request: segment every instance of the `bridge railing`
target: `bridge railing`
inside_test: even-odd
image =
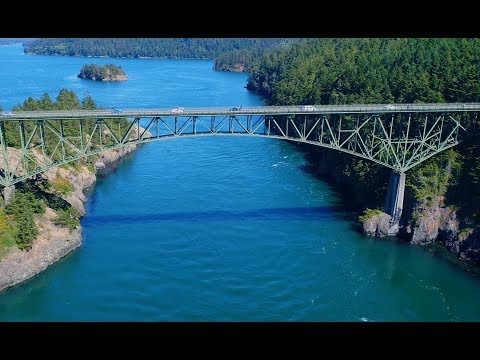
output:
[[[18,119],[33,120],[42,118],[45,119],[63,119],[94,118],[129,117],[127,118],[158,116],[169,116],[184,117],[188,116],[241,115],[277,114],[278,115],[310,114],[369,113],[421,112],[457,112],[480,111],[480,103],[425,104],[414,103],[414,104],[395,104],[365,104],[343,105],[305,105],[283,106],[259,106],[243,107],[236,109],[229,107],[195,108],[183,108],[174,112],[172,108],[150,109],[124,109],[123,111],[101,110],[48,111],[22,111],[10,113],[1,113],[0,120],[5,121],[12,119]]]

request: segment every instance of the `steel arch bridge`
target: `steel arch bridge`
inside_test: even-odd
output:
[[[0,162],[0,186],[9,187],[52,168],[86,157],[133,144],[140,144],[154,141],[195,136],[239,136],[264,137],[306,143],[340,151],[381,164],[403,176],[406,171],[438,153],[458,144],[458,135],[462,119],[470,113],[480,113],[480,103],[461,104],[314,105],[219,108],[189,108],[115,111],[107,110],[43,111],[3,113],[0,119],[0,144],[2,151]]]

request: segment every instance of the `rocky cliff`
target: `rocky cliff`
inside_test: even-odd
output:
[[[29,251],[23,251],[16,248],[12,249],[5,258],[0,261],[0,291],[29,279],[47,268],[81,245],[82,237],[82,232],[80,226],[71,232],[68,229],[55,225],[53,221],[57,214],[51,209],[47,207],[44,215],[36,220],[39,229],[39,233],[32,246]]]
[[[410,243],[423,246],[435,242],[439,242],[460,259],[470,262],[480,266],[480,230],[467,227],[460,229],[461,225],[456,212],[453,208],[445,206],[443,197],[437,197],[427,202],[423,201],[415,205],[411,218],[405,223],[400,226],[399,236]],[[366,236],[377,237],[383,237],[388,236],[388,227],[390,216],[382,212],[378,212],[380,213],[362,220],[363,231]]]
[[[419,201],[410,199],[413,204],[409,205],[410,210],[404,209],[402,216],[402,221],[399,227],[398,237],[410,243],[423,246],[435,242],[439,242],[461,259],[480,266],[480,229],[469,228],[470,224],[464,224],[465,220],[460,220],[456,211],[452,207],[446,206],[444,196],[433,196],[426,200]],[[318,149],[300,147],[306,151],[307,158],[311,164],[307,170],[319,177],[334,183],[339,193],[344,194],[346,200],[342,206],[346,206],[356,210],[370,206],[375,207],[385,199],[386,187],[382,189],[382,184],[375,183],[375,179],[367,177],[358,182],[352,174],[351,158],[342,163],[342,154],[334,154]],[[390,216],[382,211],[377,211],[374,216],[365,217],[362,222],[363,232],[366,236],[379,237],[387,237],[392,229],[389,229]],[[377,179],[382,178],[388,179],[388,170],[376,169],[376,171],[385,171],[385,176],[377,176]],[[374,199],[370,204],[365,202]]]
[[[36,223],[39,229],[39,233],[30,250],[24,252],[14,247],[0,262],[0,291],[29,279],[47,268],[74,250],[81,246],[82,240],[82,230],[80,226],[70,232],[68,229],[54,224],[54,220],[57,215],[51,208],[47,207],[45,213],[36,219]],[[120,149],[108,151],[102,154],[95,164],[95,173],[84,166],[77,169],[54,168],[42,173],[42,177],[52,181],[58,176],[68,180],[73,186],[73,191],[63,198],[73,206],[83,216],[86,212],[84,205],[87,199],[82,191],[95,183],[97,176],[109,168],[115,167],[120,158],[136,149],[136,145],[130,145]],[[12,160],[19,157],[19,150],[10,148],[8,153]]]

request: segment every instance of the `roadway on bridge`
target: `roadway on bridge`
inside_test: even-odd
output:
[[[423,112],[427,113],[434,112],[471,112],[480,111],[480,103],[456,103],[444,104],[436,103],[434,104],[366,104],[344,105],[307,105],[285,106],[269,106],[224,108],[187,108],[165,109],[137,109],[97,110],[53,111],[31,111],[3,112],[0,117],[0,120],[39,119],[96,118],[126,117],[132,118],[171,116],[185,117],[194,116],[215,116],[222,115],[226,116],[233,115],[287,115],[310,114],[367,113],[374,113]]]

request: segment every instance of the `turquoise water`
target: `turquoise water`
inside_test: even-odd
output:
[[[355,231],[353,222],[342,211],[342,202],[327,185],[304,171],[305,158],[296,148],[278,140],[234,137],[176,139],[144,145],[124,159],[114,173],[99,180],[88,196],[87,214],[82,220],[84,234],[82,247],[28,282],[0,293],[0,320],[6,321],[480,321],[480,279],[425,248],[364,237]],[[0,46],[0,103],[6,110],[30,96],[37,98],[47,91],[53,99],[61,88],[73,89],[81,96],[89,92],[99,105],[106,107],[137,108],[261,105],[261,100],[244,89],[247,75],[213,71],[211,60],[99,59],[35,56],[23,55],[21,46]],[[101,83],[75,78],[82,65],[93,62],[103,64],[112,62],[122,66],[130,79],[121,83]]]

